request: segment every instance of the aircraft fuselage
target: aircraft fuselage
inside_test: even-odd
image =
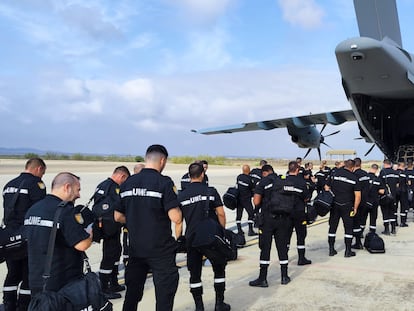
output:
[[[387,38],[380,41],[365,37],[359,37],[343,41],[337,47],[335,51],[346,95],[351,105],[361,130],[361,134],[368,141],[375,142],[385,156],[393,160],[405,159],[409,157],[414,157],[414,153],[410,155],[400,151],[414,149],[414,67],[411,55],[398,46],[395,42]]]

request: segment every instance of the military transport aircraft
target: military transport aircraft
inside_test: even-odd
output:
[[[395,0],[353,0],[359,29],[360,37],[349,39],[338,44],[335,51],[342,78],[342,85],[353,110],[349,110],[247,123],[192,131],[203,134],[213,134],[260,130],[269,130],[286,126],[293,142],[302,148],[317,148],[320,156],[320,144],[325,142],[322,132],[327,124],[339,125],[347,121],[357,121],[361,135],[366,141],[379,147],[386,157],[392,160],[406,160],[414,157],[414,69],[413,60],[414,56],[403,49],[399,24],[398,14]],[[316,127],[316,124],[325,124],[320,132]]]

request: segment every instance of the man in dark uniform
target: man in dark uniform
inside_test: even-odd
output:
[[[63,201],[67,202],[64,207],[59,218],[58,227],[52,261],[50,277],[46,283],[46,290],[57,291],[70,282],[77,279],[83,275],[83,256],[82,252],[89,248],[92,242],[92,227],[84,229],[84,221],[81,215],[75,210],[73,202],[79,197],[80,187],[79,177],[68,172],[59,173],[52,181],[51,192],[42,200],[33,205],[26,214],[24,223],[28,239],[29,279],[30,288],[33,295],[35,295],[42,292],[44,283],[43,275],[50,235],[56,210]]]
[[[250,176],[250,166],[246,164],[242,166],[242,174],[238,174],[236,181],[237,187],[239,191],[238,202],[236,212],[236,223],[238,230],[238,234],[244,234],[241,224],[241,220],[243,212],[243,210],[246,210],[248,217],[248,227],[249,225],[248,234],[250,236],[254,236],[258,234],[253,230],[254,218],[254,212],[252,204],[252,198],[253,194],[254,184]]]
[[[207,187],[209,183],[207,174],[206,173],[206,172],[208,168],[208,162],[205,160],[198,160],[200,161],[195,161],[195,163],[199,163],[203,165],[204,170],[204,174],[203,183],[207,185]],[[187,172],[182,176],[181,181],[181,191],[183,190],[190,184],[191,180],[191,179],[188,172]]]
[[[305,210],[305,203],[310,200],[310,192],[303,176],[298,175],[299,171],[299,164],[295,161],[290,161],[288,167],[288,175],[286,178],[287,181],[295,187],[290,190],[295,197],[293,210],[290,216],[292,220],[292,226],[290,232],[290,240],[293,233],[293,229],[295,230],[297,239],[298,265],[304,265],[311,264],[311,260],[308,260],[305,256],[305,240],[307,233],[307,226]]]
[[[355,239],[355,244],[351,245],[351,248],[358,249],[364,249],[361,241],[363,228],[361,227],[362,223],[362,216],[366,214],[366,210],[370,207],[366,205],[369,191],[370,183],[370,178],[365,170],[363,170],[361,166],[363,161],[358,157],[354,159],[355,163],[354,172],[360,184],[361,190],[361,202],[358,209],[358,213],[355,214],[353,218],[353,235]]]
[[[361,199],[361,188],[357,178],[353,171],[355,164],[354,160],[350,159],[344,162],[345,167],[336,169],[333,175],[328,179],[326,188],[332,191],[335,195],[333,207],[330,212],[329,221],[328,241],[329,247],[329,256],[333,256],[337,254],[334,246],[336,237],[336,233],[340,218],[342,218],[345,234],[344,238],[345,244],[345,257],[350,257],[355,256],[355,252],[351,251],[351,247],[353,236],[353,217],[357,212]]]
[[[256,185],[254,197],[253,201],[255,206],[261,209],[260,221],[258,222],[259,230],[260,266],[259,278],[249,282],[249,286],[262,287],[268,287],[267,277],[268,269],[270,262],[270,253],[273,239],[275,240],[281,271],[281,285],[289,284],[290,280],[288,273],[288,246],[292,224],[291,216],[283,214],[273,215],[270,211],[269,203],[273,186],[274,187],[282,185],[283,183],[280,177],[274,173],[272,166],[265,164],[262,168],[262,180]]]
[[[14,230],[24,225],[23,224],[25,214],[32,205],[46,196],[46,188],[41,178],[44,174],[46,170],[46,166],[43,160],[39,158],[33,158],[26,161],[25,170],[20,175],[6,184],[3,191],[4,217],[4,224]],[[28,281],[28,268],[27,247],[6,259],[7,268],[8,270],[3,289],[3,299],[4,307],[6,311],[19,309],[21,311],[26,311],[31,298]]]
[[[385,191],[391,193],[393,199],[384,201],[384,200],[380,201],[381,210],[383,215],[384,230],[382,233],[386,235],[390,235],[390,230],[389,228],[391,224],[391,233],[396,235],[396,204],[395,200],[397,192],[397,185],[399,181],[399,175],[392,167],[391,161],[386,158],[383,162],[383,168],[380,172],[380,178]]]
[[[261,170],[264,165],[268,164],[266,160],[260,160],[259,164],[259,168],[253,168],[250,172],[250,176],[252,179],[254,186],[261,180],[262,176],[262,172]]]
[[[192,237],[198,224],[205,217],[207,201],[208,199],[209,213],[210,217],[216,219],[225,229],[226,218],[221,199],[216,189],[203,184],[204,172],[202,165],[199,163],[192,163],[189,167],[189,175],[191,179],[191,184],[177,196],[186,222],[186,230],[185,235],[188,240],[187,251],[187,266],[190,273],[190,292],[192,293],[196,307],[196,311],[204,311],[204,307],[202,298],[203,288],[201,279],[202,267],[202,259],[204,254],[197,249],[191,247]],[[224,258],[222,262],[211,261],[214,273],[214,287],[216,294],[215,310],[218,311],[230,310],[230,305],[224,303],[225,279],[225,273],[226,261]]]
[[[114,216],[116,221],[126,223],[129,234],[129,258],[125,277],[127,289],[123,306],[124,311],[137,310],[138,302],[142,300],[144,287],[148,271],[152,270],[156,296],[156,311],[163,311],[172,310],[179,277],[175,260],[176,254],[176,242],[172,235],[171,228],[171,220],[176,226],[176,236],[181,235],[182,215],[177,198],[176,189],[171,178],[161,174],[167,162],[168,153],[165,147],[161,145],[151,145],[146,152],[145,168],[138,174],[133,175],[121,185],[121,204],[116,210]]]
[[[326,165],[326,160],[323,160],[320,166],[320,167],[319,171],[315,174],[316,182],[316,187],[317,193],[321,192],[323,190],[326,183],[327,179],[330,174],[331,169]]]
[[[361,225],[360,223],[361,231],[361,236],[365,228],[366,222],[369,213],[370,218],[369,225],[369,231],[376,233],[376,221],[378,212],[379,198],[380,195],[384,194],[384,189],[381,182],[380,178],[376,175],[379,168],[377,164],[372,164],[368,172],[369,179],[368,193],[366,197],[366,202],[361,201],[361,205],[363,202],[365,206],[361,213]]]
[[[414,166],[413,159],[411,158],[407,160],[407,166],[406,170],[407,180],[407,191],[412,193],[411,194],[413,194],[414,192]],[[411,200],[409,200],[409,210],[413,208],[414,204],[414,200],[413,195],[411,195]]]
[[[397,171],[399,176],[399,181],[397,185],[396,205],[396,209],[400,208],[400,227],[408,227],[407,223],[407,216],[409,208],[408,193],[408,181],[405,164],[404,162],[399,162]],[[395,216],[397,219],[398,214],[396,210]]]
[[[102,259],[100,265],[99,275],[103,292],[104,292],[108,299],[122,298],[118,292],[125,290],[125,287],[120,285],[118,282],[118,269],[122,248],[120,240],[121,230],[121,224],[114,221],[114,210],[120,205],[121,201],[119,194],[120,192],[120,186],[130,175],[128,168],[124,166],[120,166],[115,168],[111,176],[97,186],[93,199],[95,203],[100,204],[99,202],[103,201],[109,206],[107,207],[108,212],[105,216],[98,219],[98,224],[99,228],[102,232],[103,245],[102,248]]]

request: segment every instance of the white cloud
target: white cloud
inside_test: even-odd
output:
[[[313,0],[278,0],[280,6],[283,12],[283,18],[290,23],[307,29],[316,28],[322,26],[322,19],[325,13],[321,6],[320,6]]]

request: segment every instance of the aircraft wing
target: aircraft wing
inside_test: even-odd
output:
[[[302,128],[316,124],[326,124],[339,125],[348,121],[355,121],[356,119],[352,110],[343,110],[345,111],[340,111],[306,115],[305,116],[291,117],[279,119],[238,124],[218,127],[195,130],[193,128],[192,132],[208,135],[227,133],[261,130],[271,130],[277,128],[284,128],[292,126],[298,128]]]

